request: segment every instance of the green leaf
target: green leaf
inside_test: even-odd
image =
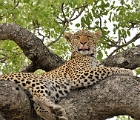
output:
[[[130,36],[131,34],[130,35],[130,30],[127,30],[127,35]]]
[[[103,54],[101,50],[99,50],[98,53],[97,58],[98,60],[102,60]]]
[[[139,75],[140,73],[140,68],[139,68],[134,71],[136,71],[136,75]]]
[[[80,24],[78,23],[74,25],[77,27],[80,27]]]

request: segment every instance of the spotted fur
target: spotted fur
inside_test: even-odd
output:
[[[72,47],[72,56],[71,60],[70,60],[61,66],[52,71],[41,74],[25,73],[18,73],[2,75],[0,76],[0,80],[9,80],[14,82],[18,84],[22,87],[27,90],[32,94],[34,103],[34,109],[36,110],[37,114],[41,116],[45,120],[49,120],[49,118],[46,113],[51,113],[56,116],[57,119],[62,120],[68,120],[65,116],[65,111],[60,105],[56,104],[55,103],[67,95],[70,91],[72,89],[89,86],[95,84],[109,76],[116,74],[131,75],[132,75],[132,71],[127,69],[114,67],[108,67],[98,66],[98,63],[96,59],[96,42],[98,41],[99,37],[99,32],[95,33],[91,33],[88,31],[80,31],[73,34],[65,34],[65,38],[71,43]],[[83,42],[86,46],[82,46]]]

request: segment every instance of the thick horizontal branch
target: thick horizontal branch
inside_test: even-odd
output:
[[[32,64],[28,67],[29,68],[23,71],[28,72],[33,72],[38,69],[42,69],[46,71],[50,71],[50,70],[54,69],[64,63],[64,61],[58,56],[49,51],[47,48],[40,39],[26,29],[22,27],[15,24],[1,24],[0,27],[0,40],[5,40],[9,39],[13,41],[21,48],[25,55],[26,56],[32,61]]]
[[[129,115],[135,118],[135,120],[140,120],[140,78],[135,77],[123,76],[112,76],[102,81],[98,84],[94,86],[88,87],[89,88],[79,90],[75,90],[69,94],[66,98],[59,102],[60,105],[65,108],[66,112],[67,112],[67,116],[69,120],[103,120],[119,115]]]
[[[140,78],[127,76],[111,76],[97,84],[93,86],[87,87],[89,88],[78,89],[73,91],[65,98],[61,100],[58,104],[62,106],[66,110],[68,119],[71,120],[104,120],[111,117],[119,115],[129,115],[135,118],[135,120],[140,120]],[[35,113],[32,109],[32,104],[33,103],[29,104],[30,102],[28,98],[24,92],[20,88],[20,87],[8,81],[0,81],[0,110],[2,114],[6,119],[7,120],[13,120],[16,118],[19,120],[25,120],[23,119],[34,120],[42,120]]]
[[[131,69],[137,69],[135,68],[140,67],[140,44],[139,46],[133,47],[131,48],[116,54],[116,55],[111,56],[103,60],[102,63],[103,65],[112,67],[116,66],[114,67],[119,67]]]

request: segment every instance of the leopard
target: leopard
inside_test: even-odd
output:
[[[45,120],[50,120],[50,117],[53,116],[58,120],[69,120],[66,116],[66,112],[63,107],[61,107],[58,103],[61,99],[65,97],[74,89],[95,85],[99,82],[106,79],[108,77],[114,75],[122,75],[131,76],[134,74],[131,70],[123,68],[114,67],[110,67],[100,66],[97,60],[96,59],[96,44],[98,40],[99,40],[101,36],[101,32],[99,31],[95,32],[90,32],[87,30],[79,30],[73,34],[68,32],[65,33],[64,36],[67,41],[70,42],[71,46],[72,55],[70,60],[69,60],[59,67],[51,71],[38,74],[30,73],[23,73],[21,72],[17,73],[3,74],[0,76],[0,80],[5,80],[14,82],[14,83],[19,85],[24,89],[28,91],[32,95],[32,99],[34,103],[33,107],[36,112],[39,116]]]

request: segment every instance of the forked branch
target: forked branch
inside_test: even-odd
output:
[[[71,14],[69,18],[66,18],[65,10],[64,6],[64,2],[61,7],[62,17],[61,19],[58,15],[57,18],[59,20],[55,20],[57,23],[62,24],[63,24],[63,27],[60,34],[59,35],[56,39],[48,44],[47,47],[51,46],[53,44],[58,41],[63,34],[67,27],[68,27],[69,23],[73,21],[79,17],[82,13],[83,13],[84,9],[89,5],[85,4],[79,7],[77,7],[73,9]],[[79,14],[75,16],[75,13],[78,12],[79,9],[81,11],[78,13]]]
[[[117,46],[117,47],[114,51],[110,53],[109,58],[111,56],[116,52],[124,47],[125,47],[130,44],[134,42],[140,38],[140,32],[138,33],[130,40],[124,44]]]

